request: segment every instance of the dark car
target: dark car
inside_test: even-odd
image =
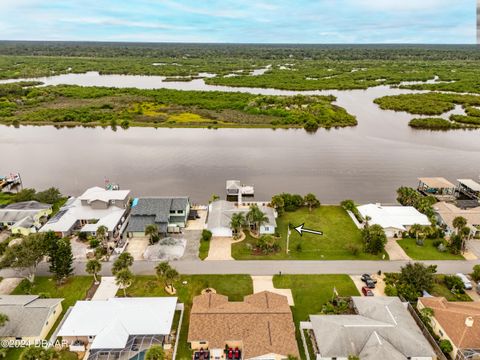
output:
[[[369,274],[364,274],[361,276],[361,280],[365,283],[368,288],[375,288],[375,285],[377,281],[373,279],[372,278]]]
[[[363,287],[361,288],[363,289],[361,289],[364,296],[374,296],[374,294],[371,289],[365,286]]]

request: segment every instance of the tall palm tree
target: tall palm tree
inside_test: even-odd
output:
[[[110,251],[108,241],[108,229],[106,226],[102,225],[97,228],[96,235],[97,240],[101,243],[106,252],[107,262],[109,259],[110,255]]]
[[[158,232],[159,234],[158,228],[156,224],[152,224],[145,227],[145,236],[148,236],[149,238],[149,242],[151,245],[155,243],[158,238]]]
[[[235,234],[238,234],[239,232],[245,224],[246,222],[245,217],[243,213],[234,213],[231,218],[230,227],[234,230]]]
[[[174,281],[175,281],[178,279],[179,275],[178,271],[172,267],[165,272],[165,278],[166,286],[170,288],[171,292],[173,293],[175,290],[173,286]]]
[[[460,230],[467,225],[467,221],[464,217],[460,216],[458,216],[454,218],[452,224],[453,226],[456,230],[457,235],[459,235]]]
[[[161,262],[155,267],[156,273],[156,274],[159,279],[164,277],[166,273],[171,267],[168,262],[164,261],[165,262]]]
[[[131,285],[133,281],[133,275],[131,271],[127,268],[125,268],[116,273],[115,278],[117,286],[118,284],[123,290],[125,298],[126,296],[126,289],[131,286]]]
[[[88,274],[92,274],[94,276],[94,280],[95,284],[98,284],[97,274],[101,271],[102,266],[100,262],[96,259],[90,259],[86,264],[86,271]]]
[[[258,232],[260,227],[264,224],[268,222],[268,217],[259,209],[258,205],[255,204],[250,206],[250,210],[247,214],[247,219],[250,224],[254,224],[254,230]]]

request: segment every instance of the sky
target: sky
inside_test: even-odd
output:
[[[181,42],[258,43],[455,43],[467,44],[476,42],[476,0],[229,0],[0,0],[0,40],[59,40],[84,41]]]

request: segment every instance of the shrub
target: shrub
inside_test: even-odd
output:
[[[355,256],[359,254],[360,250],[360,246],[359,246],[355,244],[348,244],[346,247],[346,248],[351,254]]]
[[[443,240],[437,239],[438,240],[434,240],[432,243],[432,244],[435,248],[439,248],[437,247],[441,244],[443,244]]]
[[[212,237],[212,232],[206,229],[205,228],[202,232],[201,239],[203,241],[210,241]]]
[[[453,293],[458,293],[463,294],[465,293],[463,281],[457,276],[455,275],[446,275],[444,278],[444,283],[447,288]]]
[[[89,244],[90,248],[95,249],[100,245],[100,241],[98,239],[94,238],[92,238],[91,240],[90,238]]]
[[[79,232],[78,235],[78,239],[81,241],[86,241],[88,238],[88,234],[85,232]]]
[[[386,287],[385,285],[385,289],[384,291],[386,296],[398,296],[398,292],[397,288],[391,285],[387,285]]]
[[[473,271],[471,275],[473,280],[477,282],[480,280],[480,265],[476,265],[473,267]]]
[[[302,249],[302,244],[300,243],[298,243],[296,247],[296,251],[298,252],[302,252],[303,248]]]
[[[447,354],[453,351],[453,347],[449,340],[445,339],[441,340],[440,340],[439,344],[440,348],[444,354]]]

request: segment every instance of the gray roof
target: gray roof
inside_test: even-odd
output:
[[[48,209],[53,205],[40,203],[36,201],[26,201],[28,202],[23,202],[11,204],[5,207],[0,209],[0,223],[15,223],[27,217],[34,216],[39,212],[43,210]]]
[[[385,358],[396,360],[404,360],[411,357],[434,357],[434,352],[404,305],[397,297],[351,297],[357,311],[357,315],[311,315],[310,318],[320,355],[324,357],[347,357],[351,355],[359,356],[363,360],[371,360]]]
[[[176,211],[181,210],[185,211],[185,215],[181,217],[175,217],[173,221],[185,221],[187,216],[186,212],[189,202],[189,197],[149,197],[147,198],[139,198],[137,204],[132,208],[130,220],[127,229],[128,232],[143,232],[148,225],[155,224],[159,227],[159,232],[166,233],[171,211]]]
[[[243,207],[239,208],[232,202],[227,201],[223,200],[217,200],[210,205],[210,209],[208,215],[208,223],[207,225],[208,229],[212,229],[221,227],[225,227],[230,228],[231,218],[233,214],[238,213],[248,213],[250,207]],[[264,206],[259,206],[259,208],[268,218],[268,223],[265,225],[276,227],[275,213],[273,208],[268,207]]]
[[[39,336],[46,322],[56,307],[63,299],[54,298],[50,299],[40,299],[35,295],[0,295],[0,313],[7,315],[9,319],[3,327],[0,327],[0,337],[34,337]]]
[[[167,232],[167,223],[155,223],[155,216],[138,215],[136,216],[131,216],[127,228],[126,232],[144,232],[146,227],[149,225],[155,224],[158,226],[159,232],[163,233]]]
[[[37,201],[23,201],[25,202],[20,202],[11,204],[6,206],[4,209],[19,210],[43,210],[48,209],[52,207],[52,205],[50,204],[41,203]]]

